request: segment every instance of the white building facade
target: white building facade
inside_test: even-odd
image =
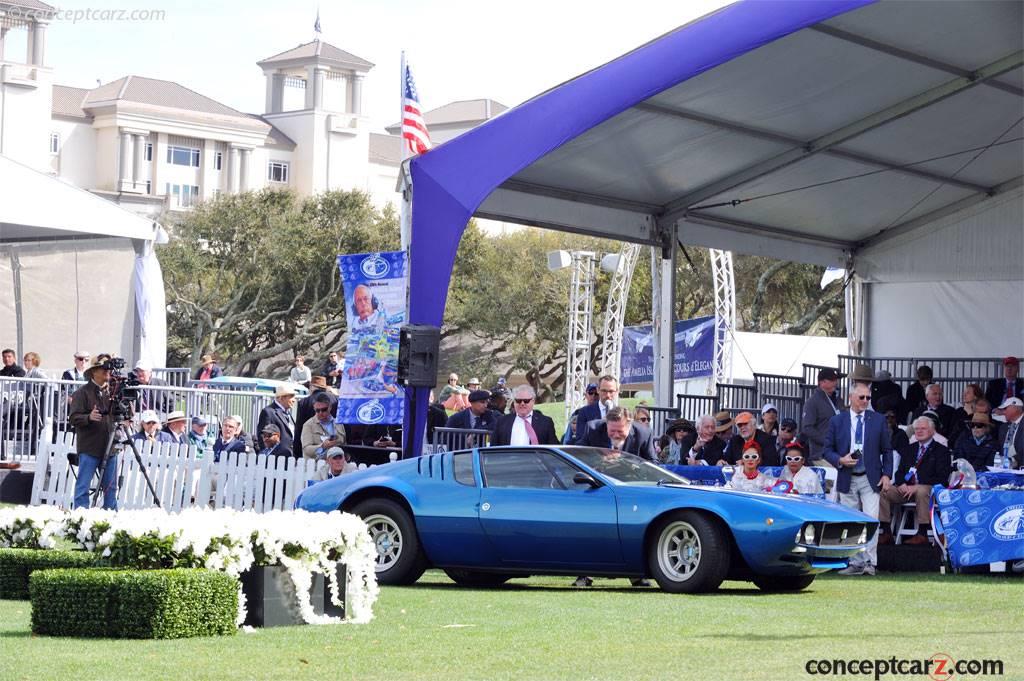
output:
[[[373,132],[363,109],[363,91],[375,64],[317,39],[257,62],[266,77],[264,113],[244,113],[175,82],[131,75],[88,89],[55,84],[53,70],[45,65],[46,6],[36,0],[0,1],[0,17],[15,14],[32,19],[4,22],[0,39],[0,154],[115,202],[138,213],[154,217],[164,210],[184,210],[224,193],[239,193],[269,187],[289,187],[304,196],[329,189],[366,190],[378,206],[397,202],[396,187],[402,147],[399,126],[389,127],[387,134]],[[504,106],[488,99],[449,104],[424,114],[436,142],[442,142],[506,110]],[[25,54],[4,55],[1,48],[9,31],[28,31],[28,48]]]

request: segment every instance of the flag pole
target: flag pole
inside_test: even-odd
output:
[[[400,200],[400,229],[401,249],[408,252],[411,241],[411,198],[409,188],[411,178],[406,177],[399,188],[401,193]],[[406,71],[407,66],[405,50],[402,50],[400,64],[400,106],[399,129],[401,152],[400,175],[404,174],[406,167],[405,162],[409,157],[409,149],[404,137],[404,129],[405,107],[404,103]]]

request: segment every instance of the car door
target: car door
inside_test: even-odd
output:
[[[574,484],[571,478],[580,470],[553,451],[540,449],[512,449],[480,450],[480,459],[483,482],[479,512],[482,527],[502,562],[511,566],[544,569],[615,569],[623,566],[623,557],[618,532],[614,488],[603,485],[596,488]]]

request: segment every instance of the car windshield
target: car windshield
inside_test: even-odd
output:
[[[656,484],[661,483],[690,484],[689,480],[632,454],[602,448],[586,447],[565,447],[566,452],[597,472],[605,476],[627,484]]]

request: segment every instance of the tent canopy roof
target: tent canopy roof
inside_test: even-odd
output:
[[[652,243],[659,241],[657,226],[684,219],[679,238],[687,243],[829,264],[842,262],[846,254],[995,193],[1020,186],[1024,165],[1022,112],[1024,7],[1020,2],[939,2],[811,3],[840,13],[772,40],[765,25],[761,44],[636,101],[621,101],[623,108],[516,170],[475,211],[486,217]],[[575,86],[608,88],[613,99],[615,80],[630,76],[628,62],[639,53],[667,45],[685,31],[694,38],[667,55],[682,61],[705,48],[698,40],[699,29],[728,19],[736,32],[743,32],[760,5],[775,5],[769,14],[784,18],[798,3],[761,2],[737,4],[676,30],[615,61],[579,77],[516,108],[537,110]],[[507,114],[481,127],[506,127],[515,119]],[[733,206],[730,201],[773,195]],[[550,117],[536,124],[561,125]],[[705,31],[699,40],[711,40],[713,32]],[[820,184],[864,174],[862,178]]]
[[[86,236],[111,236],[145,240],[154,240],[158,226],[151,220],[141,217],[89,192],[71,185],[0,155],[0,186],[5,187],[6,197],[0,204],[0,243]]]

